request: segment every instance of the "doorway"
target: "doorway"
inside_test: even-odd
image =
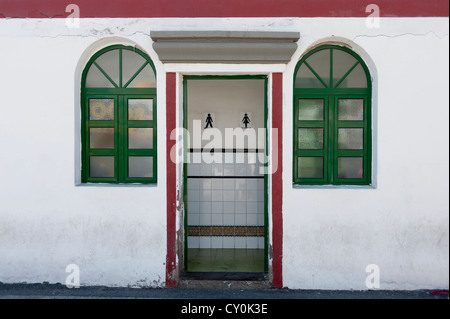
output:
[[[267,174],[264,174],[267,161],[267,76],[184,76],[184,125],[185,131],[184,146],[184,200],[185,204],[184,227],[184,274],[201,274],[200,278],[230,278],[230,274],[237,279],[254,275],[262,275],[268,271],[268,261],[267,226],[268,222],[267,201]]]

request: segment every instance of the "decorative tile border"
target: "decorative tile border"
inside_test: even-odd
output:
[[[212,226],[187,226],[187,235],[195,237],[205,236],[220,237],[264,237],[264,226],[218,226],[214,225]]]

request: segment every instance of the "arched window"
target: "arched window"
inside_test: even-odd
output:
[[[298,63],[294,75],[294,113],[293,178],[294,184],[305,185],[367,185],[371,183],[371,81],[369,71],[362,59],[348,48],[335,45],[323,45],[308,52]]]
[[[156,78],[153,63],[145,53],[134,47],[115,45],[103,49],[96,53],[89,61],[83,72],[81,89],[82,139],[82,182],[123,183],[156,183],[157,179],[156,171]]]

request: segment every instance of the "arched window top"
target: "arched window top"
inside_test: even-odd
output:
[[[370,185],[372,176],[372,137],[371,132],[372,118],[371,104],[372,98],[370,74],[367,67],[361,58],[350,49],[336,45],[324,45],[313,49],[304,55],[297,65],[294,75],[295,84],[293,98],[293,183],[299,185]]]
[[[156,88],[156,78],[153,64],[149,57],[143,52],[137,48],[119,45],[115,45],[103,49],[96,53],[91,59],[86,67],[85,84],[85,88]]]
[[[324,45],[310,51],[301,59],[296,68],[295,83],[295,88],[329,89],[352,88],[369,88],[370,78],[368,70],[366,66],[360,57],[352,51],[346,48],[335,45]]]

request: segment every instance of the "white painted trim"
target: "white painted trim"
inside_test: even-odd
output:
[[[184,75],[247,75],[268,74],[274,72],[283,72],[286,68],[286,64],[220,64],[212,63],[208,64],[204,63],[168,63],[164,65],[164,72],[178,72]]]

